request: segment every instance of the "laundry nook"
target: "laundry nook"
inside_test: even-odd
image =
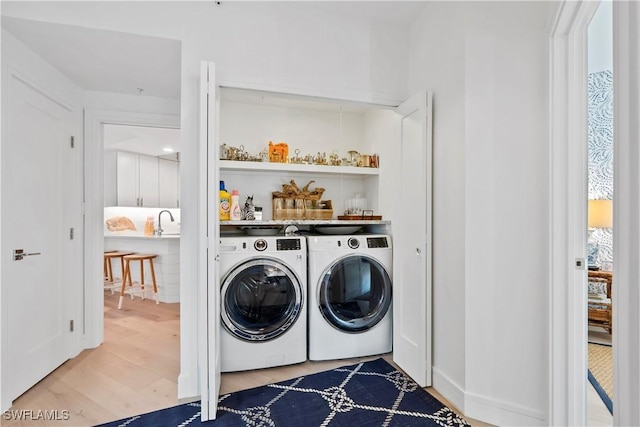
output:
[[[640,3],[631,1],[221,1],[50,1],[1,1],[2,191],[0,285],[0,405],[8,427],[31,425],[22,417],[40,409],[61,425],[162,425],[178,411],[181,426],[201,423],[292,425],[418,425],[429,419],[441,425],[640,425],[638,390],[628,379],[639,378],[638,319],[632,303],[640,282],[633,258],[638,239],[638,199],[637,116]],[[602,346],[609,373],[589,376],[591,343]],[[275,396],[241,406],[259,388]],[[595,221],[596,205],[607,207],[606,221]]]

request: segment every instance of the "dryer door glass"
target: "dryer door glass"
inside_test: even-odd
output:
[[[343,331],[352,332],[360,332],[368,330],[374,326],[386,315],[391,303],[391,279],[382,265],[374,259],[363,255],[350,255],[337,261],[327,269],[321,280],[319,297],[320,309],[325,319],[335,327]]]
[[[268,259],[255,259],[240,265],[229,272],[222,283],[221,293],[223,306],[221,312],[221,316],[224,326],[236,337],[249,341],[264,341],[272,339],[285,333],[298,318],[302,308],[302,289],[299,281],[290,269],[276,260]]]

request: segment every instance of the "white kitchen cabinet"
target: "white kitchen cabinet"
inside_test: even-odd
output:
[[[117,206],[150,207],[159,207],[158,178],[158,173],[159,169],[157,157],[143,155],[135,153],[121,151],[116,154],[116,184]]]
[[[123,151],[106,151],[105,156],[105,206],[150,207],[174,208],[179,207],[179,160],[144,155],[136,153]]]
[[[138,166],[139,155],[134,153],[124,152],[116,152],[116,202],[117,206],[139,206],[139,198],[138,179],[139,175]]]
[[[158,163],[159,169],[158,180],[159,202],[159,206],[165,208],[175,208],[179,207],[179,161],[164,159],[160,158]]]
[[[104,207],[117,206],[117,159],[116,161],[117,152],[112,150],[106,150],[104,158]]]
[[[159,159],[156,157],[143,155],[139,155],[139,161],[138,165],[139,169],[138,188],[139,188],[140,206],[147,207],[160,207],[159,202]]]

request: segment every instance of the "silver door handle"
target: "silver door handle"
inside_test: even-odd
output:
[[[421,254],[421,250],[420,248],[416,248],[416,255],[420,255]]]
[[[18,261],[23,260],[24,257],[29,256],[41,255],[41,253],[39,252],[29,253],[25,253],[23,249],[15,249],[14,251],[14,255],[13,257],[14,261]]]

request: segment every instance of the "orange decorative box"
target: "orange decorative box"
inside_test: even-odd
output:
[[[272,162],[286,163],[288,159],[288,146],[286,143],[282,142],[274,144],[270,140],[269,145],[269,161]]]

